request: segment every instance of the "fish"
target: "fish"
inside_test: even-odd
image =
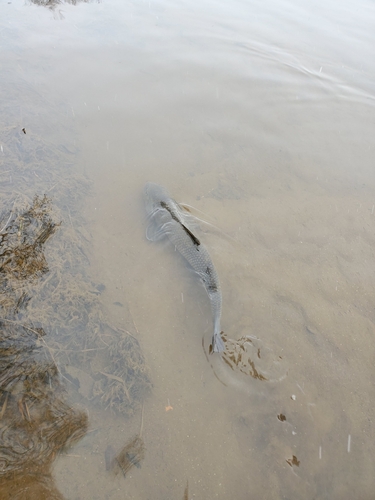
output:
[[[216,353],[225,351],[221,328],[222,296],[219,278],[211,258],[206,248],[194,233],[190,223],[192,216],[186,214],[181,206],[172,198],[163,186],[149,182],[145,185],[144,192],[145,204],[147,215],[150,221],[146,231],[146,239],[154,242],[167,238],[177,251],[182,255],[197,274],[203,283],[210,300],[214,327],[211,349]]]

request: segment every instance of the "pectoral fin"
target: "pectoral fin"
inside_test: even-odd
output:
[[[161,226],[158,227],[158,226],[152,219],[146,230],[146,237],[149,241],[153,241],[153,242],[162,240],[170,231],[170,223],[166,223]]]

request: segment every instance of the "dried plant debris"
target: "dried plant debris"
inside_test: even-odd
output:
[[[151,386],[148,370],[138,341],[128,333],[120,332],[107,325],[101,306],[100,297],[103,287],[92,282],[86,274],[86,259],[84,251],[71,236],[70,227],[66,232],[64,225],[60,226],[59,212],[54,208],[49,198],[36,196],[30,206],[25,200],[16,199],[7,210],[1,206],[0,261],[0,312],[4,318],[13,318],[31,323],[35,328],[42,327],[49,332],[47,341],[62,371],[65,365],[76,367],[93,379],[92,389],[79,392],[86,397],[128,417],[139,409],[146,391]],[[46,245],[58,228],[53,244]],[[47,264],[46,251],[49,259]]]
[[[53,478],[50,474],[17,474],[0,482],[0,499],[23,500],[64,500],[64,498],[55,486]]]
[[[88,273],[89,260],[85,251],[90,236],[85,229],[85,224],[79,214],[81,200],[75,198],[75,192],[86,192],[82,177],[76,177],[73,171],[59,180],[59,167],[40,169],[31,161],[32,176],[19,159],[18,154],[23,137],[15,130],[8,128],[4,136],[10,141],[3,146],[8,153],[10,170],[12,174],[11,181],[0,187],[0,193],[4,193],[0,202],[0,313],[3,318],[13,319],[42,328],[48,333],[47,342],[61,370],[67,365],[80,370],[94,381],[95,386],[79,393],[125,416],[132,415],[140,406],[146,390],[151,386],[149,376],[138,340],[108,326],[101,306],[100,295],[105,287],[92,281]],[[35,180],[43,186],[57,185],[54,190],[59,207],[47,196],[32,196]],[[36,153],[29,143],[29,155],[34,161]],[[44,146],[43,151],[47,156],[52,152]],[[51,157],[58,159],[58,150]],[[66,161],[62,170],[67,174]],[[61,160],[67,159],[63,151]],[[40,147],[39,140],[35,139],[36,143]]]
[[[56,379],[58,372],[56,365],[51,354],[44,341],[44,331],[39,328],[37,329],[19,324],[15,321],[4,319],[0,321],[0,389],[7,392],[11,391],[19,382],[25,380],[25,384],[32,385],[37,378],[37,382],[40,378],[52,388],[52,381]]]
[[[6,214],[0,239],[0,310],[4,318],[30,321],[34,328],[41,327],[49,332],[47,342],[65,376],[69,376],[69,365],[81,371],[79,379],[88,378],[94,382],[86,385],[86,389],[81,389],[81,383],[75,384],[81,395],[125,416],[131,416],[139,409],[146,392],[151,387],[149,374],[138,340],[131,334],[119,331],[107,325],[100,303],[100,294],[104,287],[91,282],[83,271],[82,250],[71,242],[70,249],[66,240],[56,235],[52,245],[48,245],[49,265],[45,256],[47,239],[59,228],[59,220],[50,200],[45,197],[35,197],[31,206],[13,203],[10,215]],[[74,264],[75,255],[82,266],[77,270]]]
[[[44,345],[61,373],[72,382],[69,386],[79,398],[85,397],[85,404],[93,403],[111,409],[121,415],[130,416],[139,410],[146,392],[151,388],[149,372],[138,341],[132,331],[130,311],[126,316],[130,324],[123,325],[129,332],[120,331],[113,327],[103,311],[101,295],[105,287],[91,279],[88,250],[91,238],[86,221],[82,216],[85,198],[90,192],[90,183],[80,170],[77,161],[76,133],[72,122],[67,119],[51,123],[51,117],[66,115],[66,103],[48,102],[43,91],[23,79],[10,63],[4,70],[5,77],[0,91],[0,318],[24,325],[40,335],[36,341]],[[29,122],[18,124],[20,105]],[[39,2],[48,6],[55,2]],[[25,350],[25,359],[30,354]]]
[[[292,468],[294,464],[296,466],[299,467],[300,463],[300,462],[294,454],[291,459],[286,459],[286,461]]]
[[[51,216],[50,200],[45,196],[41,198],[36,196],[31,206],[27,208],[21,207],[14,202],[13,207],[7,220],[0,231],[0,310],[3,315],[8,315],[12,313],[16,313],[21,309],[25,308],[30,297],[27,291],[27,287],[23,288],[24,281],[28,285],[48,271],[48,266],[43,251],[43,246],[59,225]]]
[[[114,450],[109,444],[105,452],[106,470],[112,470],[116,475],[121,471],[124,477],[126,477],[126,475],[133,466],[140,468],[141,463],[145,456],[145,445],[142,437],[144,410],[144,403],[142,406],[140,430],[138,434],[127,442],[116,456]]]
[[[53,343],[56,359],[69,359],[69,363],[63,365],[62,370],[65,377],[69,379],[81,395],[88,399],[98,403],[106,409],[111,409],[120,414],[129,417],[134,415],[140,408],[144,398],[151,388],[149,370],[147,366],[138,341],[131,336],[119,332],[105,324],[101,324],[97,336],[80,340],[80,346],[76,346],[79,340],[75,337],[70,339],[68,349],[58,346],[57,341]]]
[[[226,349],[223,354],[222,358],[226,364],[230,366],[233,370],[237,370],[245,375],[249,375],[254,378],[260,380],[268,380],[256,367],[251,355],[252,340],[248,337],[242,337],[237,340],[227,339],[226,335],[222,334],[223,339],[226,344]],[[260,359],[260,353],[257,349],[257,355]]]
[[[58,452],[78,441],[86,432],[88,423],[86,413],[73,408],[67,404],[65,391],[52,355],[44,341],[44,332],[9,321],[0,321],[0,478],[23,474],[48,473],[50,465]]]
[[[146,366],[145,360],[137,340],[132,336],[119,332],[117,336],[113,336],[108,346],[108,359],[110,363],[99,373],[103,376],[95,382],[93,390],[95,399],[100,399],[105,408],[115,408],[121,413],[132,414],[139,409],[143,397],[151,387],[148,368]]]
[[[126,475],[133,466],[140,468],[141,462],[145,456],[145,448],[143,440],[140,435],[137,435],[127,443],[124,447],[115,458],[113,462],[113,469],[116,474],[121,471],[125,478]]]
[[[75,125],[61,118],[67,109],[65,103],[47,102],[44,91],[24,80],[12,63],[4,61],[4,76],[0,90],[0,498],[24,499],[26,490],[28,500],[62,500],[50,473],[51,465],[57,454],[80,439],[86,432],[88,424],[86,413],[71,406],[68,401],[66,387],[77,388],[77,394],[87,404],[104,405],[124,416],[132,415],[139,408],[150,385],[149,373],[138,342],[133,336],[109,326],[110,321],[104,316],[100,296],[105,286],[92,281],[87,250],[91,238],[83,215],[84,198],[90,193],[90,181],[78,170]],[[130,449],[128,459],[139,464],[142,455],[136,458],[136,446]],[[28,121],[27,125],[18,123],[20,106]]]
[[[249,376],[260,381],[275,382],[279,382],[287,376],[288,371],[282,357],[279,355],[280,349],[273,341],[268,345],[265,341],[254,336],[244,335],[237,339],[232,338],[228,338],[227,334],[223,333],[222,337],[225,344],[225,350],[220,357],[230,369],[240,376]],[[236,331],[245,330],[240,324]]]
[[[87,432],[88,422],[86,413],[72,407],[67,403],[65,390],[61,382],[57,367],[51,353],[44,340],[45,334],[42,329],[37,329],[8,320],[0,320],[0,498],[24,499],[26,490],[28,500],[63,500],[62,496],[55,486],[50,471],[52,463],[57,454],[78,441]]]
[[[65,19],[59,7],[61,7],[65,4],[67,4],[75,6],[81,3],[94,3],[92,2],[100,3],[101,0],[29,0],[29,4],[32,4],[48,8],[53,12],[58,14],[58,18]]]
[[[81,2],[85,3],[89,3],[93,0],[30,0],[33,4],[42,6],[50,8],[53,8],[64,3],[67,3],[72,5],[76,5]],[[96,1],[99,2],[99,0]]]
[[[186,486],[187,487],[185,487],[183,500],[188,500],[189,495],[188,490],[188,480]]]

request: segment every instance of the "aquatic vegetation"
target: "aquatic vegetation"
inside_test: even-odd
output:
[[[232,370],[238,369],[238,371],[244,374],[260,380],[267,380],[267,378],[258,371],[254,362],[248,352],[248,345],[252,344],[252,339],[246,337],[242,337],[236,341],[232,339],[227,339],[224,333],[223,337],[226,344],[226,351],[223,353],[222,358],[226,364],[232,368]],[[257,351],[257,356],[260,360],[260,348]]]
[[[145,455],[145,448],[143,440],[139,435],[137,435],[127,443],[117,456],[115,457],[114,462],[117,467],[115,467],[115,472],[116,474],[116,469],[121,471],[126,478],[126,475],[133,466],[140,467],[140,462],[144,459]]]
[[[19,324],[15,321],[7,320],[0,320],[0,498],[18,498],[24,487],[30,488],[30,498],[34,498],[31,492],[38,498],[62,498],[54,486],[50,473],[51,464],[58,453],[77,442],[86,433],[88,425],[87,414],[83,411],[72,407],[68,404],[66,392],[61,380],[56,364],[50,351],[44,340],[45,332],[41,329],[36,330]]]
[[[101,286],[93,283],[86,274],[76,271],[74,264],[74,253],[83,253],[70,242],[68,248],[66,239],[56,238],[53,245],[49,250],[49,266],[45,256],[45,244],[61,224],[49,198],[36,196],[31,206],[19,207],[15,200],[10,216],[5,215],[6,221],[0,235],[0,310],[4,318],[15,318],[18,322],[22,321],[34,331],[41,327],[49,333],[45,340],[61,370],[67,365],[73,365],[93,377],[94,382],[91,394],[86,395],[91,399],[126,416],[132,415],[140,406],[144,393],[151,386],[147,367],[137,339],[126,331],[122,332],[108,325],[102,310],[99,298]]]
[[[30,0],[33,4],[42,6],[47,7],[52,9],[61,4],[66,3],[73,5],[75,5],[82,2],[87,3],[91,3],[89,2],[93,0]]]
[[[133,466],[140,468],[141,462],[145,456],[145,445],[142,437],[143,425],[143,417],[144,405],[142,408],[140,430],[138,434],[127,442],[116,456],[112,446],[108,446],[105,454],[106,468],[108,470],[113,470],[116,476],[121,471],[125,478],[126,475]]]
[[[43,252],[43,245],[55,231],[59,224],[51,218],[50,200],[45,196],[41,198],[36,196],[31,206],[23,210],[17,203],[16,198],[9,216],[5,224],[0,231],[0,309],[3,315],[14,314],[25,308],[30,296],[24,283],[28,284],[48,272],[48,265]]]
[[[65,160],[73,153],[65,147],[46,146],[41,138],[36,137],[30,132],[25,133],[12,127],[5,127],[4,132],[8,171],[12,173],[9,183],[0,186],[0,190],[4,192],[0,204],[0,313],[3,318],[17,321],[35,330],[41,328],[48,333],[44,338],[59,368],[67,378],[71,378],[67,367],[77,367],[83,376],[91,377],[93,382],[84,394],[86,398],[125,416],[129,416],[140,409],[144,395],[151,387],[149,373],[138,340],[127,330],[121,331],[110,325],[101,305],[100,296],[104,286],[93,282],[89,274],[89,259],[85,250],[89,237],[80,213],[82,199],[76,194],[88,192],[89,184],[84,178],[72,170],[66,175],[70,163]],[[40,196],[33,194],[37,188],[47,191],[53,190],[55,203],[46,195]],[[21,149],[27,149],[29,163],[21,160]],[[44,164],[49,156],[56,164],[53,170]],[[72,383],[79,392],[80,380],[76,376]],[[45,156],[38,157],[41,149]]]
[[[239,376],[239,380],[244,376],[249,376],[263,382],[279,382],[285,378],[287,374],[287,369],[284,364],[282,356],[279,355],[280,349],[275,345],[270,345],[255,336],[243,335],[238,338],[230,338],[225,334],[223,334],[223,339],[225,343],[225,350],[221,357],[224,362],[225,367],[229,367],[232,371],[226,370],[228,377],[231,373],[235,377]],[[243,330],[241,324],[238,329]],[[220,371],[223,375],[226,372]]]
[[[12,86],[14,93],[1,100],[0,199],[0,498],[22,499],[26,490],[29,500],[62,500],[62,496],[55,486],[51,474],[51,466],[57,455],[80,440],[88,430],[87,411],[71,406],[70,399],[73,392],[85,407],[94,406],[108,408],[127,418],[140,409],[144,396],[151,386],[148,368],[144,358],[130,319],[125,331],[112,326],[103,309],[100,296],[105,286],[91,280],[87,248],[90,238],[82,215],[84,198],[89,192],[91,183],[77,170],[75,162],[78,150],[67,139],[71,133],[60,126],[59,135],[50,134],[47,139],[30,127],[15,126],[17,101],[20,91],[29,98],[25,100],[24,111],[30,116],[41,113],[45,106],[44,98],[19,77]],[[129,456],[136,463],[135,446]]]

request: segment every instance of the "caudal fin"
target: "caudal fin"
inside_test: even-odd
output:
[[[219,353],[224,351],[225,350],[225,346],[221,336],[222,332],[219,333],[214,333],[212,339],[212,350],[213,352],[217,352]]]

